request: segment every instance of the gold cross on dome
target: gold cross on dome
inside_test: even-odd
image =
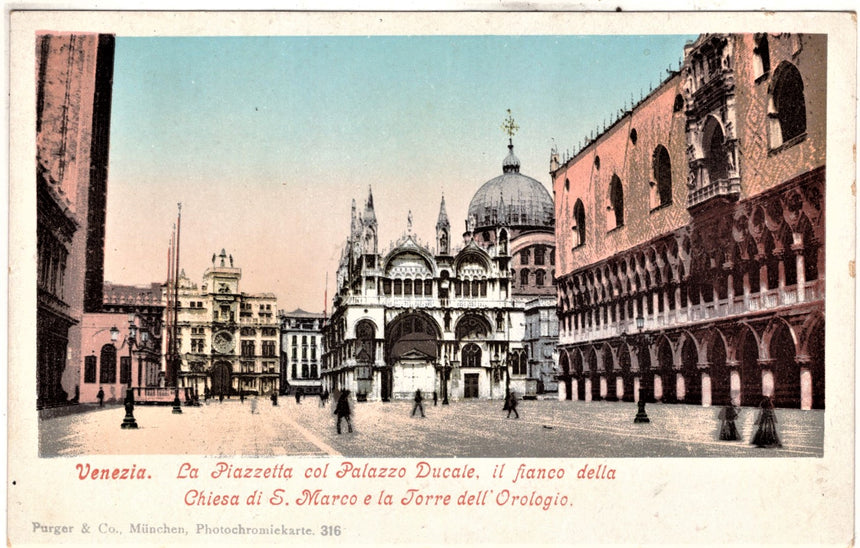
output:
[[[501,128],[512,138],[516,132],[519,128],[512,117],[511,110],[507,109],[508,116]]]

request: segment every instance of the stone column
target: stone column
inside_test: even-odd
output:
[[[800,387],[801,391],[800,400],[800,408],[803,410],[808,410],[812,409],[813,401],[813,382],[811,370],[809,369],[808,364],[800,364]]]
[[[741,383],[740,374],[737,368],[737,364],[731,365],[730,374],[730,398],[733,404],[740,407],[741,399]]]
[[[653,396],[655,400],[659,401],[663,398],[662,376],[655,374],[653,377]]]
[[[624,380],[622,376],[617,376],[615,380],[615,395],[618,400],[623,400],[624,396]]]
[[[797,298],[798,302],[805,302],[805,285],[806,281],[805,276],[805,260],[803,254],[803,244],[800,245],[792,246],[792,250],[795,251],[796,264],[797,292]]]
[[[762,378],[762,396],[767,396],[773,398],[775,387],[773,371],[772,370],[773,360],[758,360],[758,363],[761,368]]]
[[[676,397],[677,401],[686,401],[686,380],[682,372],[676,372]]]
[[[634,376],[633,381],[633,397],[635,402],[639,401],[640,390],[641,384],[640,376]]]
[[[608,390],[607,377],[604,375],[599,375],[599,393],[602,400],[606,400],[608,395]]]
[[[701,404],[703,407],[707,407],[711,406],[712,402],[712,394],[711,379],[708,368],[701,371],[701,390],[702,400]]]
[[[586,377],[584,380],[585,386],[585,402],[592,402],[592,381],[590,377]]]

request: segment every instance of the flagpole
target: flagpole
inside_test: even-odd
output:
[[[171,376],[172,386],[178,387],[178,350],[176,346],[177,338],[176,332],[178,325],[178,312],[179,306],[178,291],[180,268],[180,245],[181,223],[181,203],[178,203],[178,213],[176,229],[175,247],[174,286],[173,313],[172,338],[171,365]]]

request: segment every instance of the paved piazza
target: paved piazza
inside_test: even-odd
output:
[[[254,415],[250,400],[211,401],[199,407],[183,407],[182,415],[173,415],[170,407],[137,406],[134,414],[141,428],[134,430],[120,430],[124,409],[119,405],[40,421],[40,451],[43,456],[70,456],[86,454],[179,454],[234,455],[339,455],[355,457],[689,457],[727,456],[750,457],[814,457],[823,455],[824,412],[777,409],[778,428],[784,446],[780,449],[760,449],[749,445],[758,409],[742,407],[737,424],[744,441],[726,442],[717,441],[718,409],[679,405],[648,404],[649,424],[633,424],[637,405],[623,402],[587,402],[546,400],[522,401],[519,408],[521,419],[507,419],[499,401],[452,402],[449,406],[425,406],[426,418],[410,417],[412,402],[354,403],[353,434],[336,435],[331,399],[327,408],[320,408],[318,398],[305,398],[299,406],[290,398],[282,398],[276,408],[266,399],[258,399]]]

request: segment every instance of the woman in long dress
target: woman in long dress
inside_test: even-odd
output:
[[[751,444],[764,448],[781,447],[781,443],[776,428],[776,418],[773,403],[770,397],[765,396],[760,405],[760,413],[756,423],[758,427],[752,440]]]
[[[720,440],[729,441],[734,441],[739,439],[739,434],[736,426],[735,421],[738,416],[738,411],[731,402],[720,411],[719,417],[721,424],[719,438]]]

